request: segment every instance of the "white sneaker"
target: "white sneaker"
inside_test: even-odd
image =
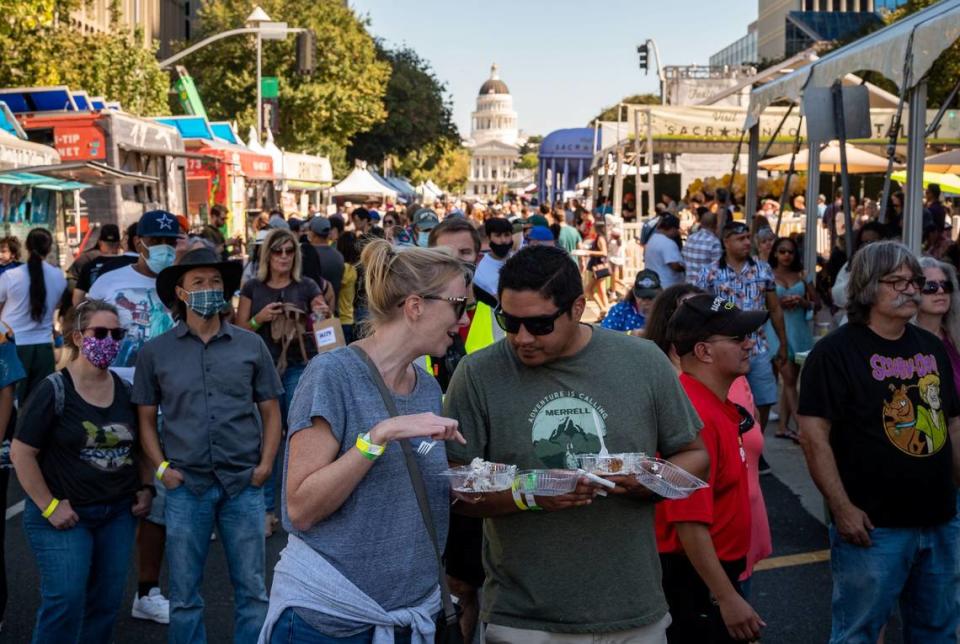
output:
[[[155,587],[150,590],[148,595],[144,597],[136,596],[133,605],[131,614],[133,618],[148,620],[163,624],[169,624],[169,615],[170,609],[169,600],[162,595],[160,588]]]
[[[768,421],[772,422],[780,420],[780,418],[779,414],[775,411],[771,410],[769,416]]]

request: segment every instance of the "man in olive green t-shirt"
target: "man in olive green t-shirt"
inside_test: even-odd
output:
[[[697,435],[701,425],[664,353],[648,341],[580,324],[585,304],[579,273],[563,249],[531,246],[514,255],[500,271],[498,320],[508,337],[464,359],[454,374],[446,396],[444,415],[457,419],[468,444],[447,446],[451,463],[467,463],[476,457],[529,469],[571,467],[574,454],[600,452],[600,433],[608,451],[658,453],[699,477],[705,477],[709,459]],[[670,622],[660,583],[660,571],[654,532],[653,496],[632,477],[615,477],[616,486],[605,499],[596,495],[598,489],[582,478],[573,494],[533,497],[541,511],[522,511],[510,491],[489,494],[476,504],[456,503],[454,511],[485,518],[483,560],[486,573],[481,619],[487,623],[486,642],[547,643],[555,633],[582,635],[590,643],[594,634],[614,635],[621,642],[665,644],[665,631]]]

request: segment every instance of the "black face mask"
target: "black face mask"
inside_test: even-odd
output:
[[[500,244],[491,242],[489,246],[492,253],[495,257],[502,258],[506,257],[513,248],[513,243],[508,243]]]

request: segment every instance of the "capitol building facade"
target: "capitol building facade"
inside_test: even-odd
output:
[[[497,65],[493,63],[489,79],[481,86],[476,103],[476,108],[471,115],[471,130],[470,139],[464,143],[470,152],[470,165],[466,197],[482,200],[491,199],[508,190],[511,184],[520,179],[515,168],[523,141],[518,126],[518,116],[513,106],[513,99],[506,84],[500,79]]]

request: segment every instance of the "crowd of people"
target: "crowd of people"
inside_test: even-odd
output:
[[[124,232],[105,224],[95,245],[64,272],[49,262],[54,238],[41,227],[21,242],[0,238],[0,427],[26,498],[23,525],[41,580],[34,642],[111,642],[133,551],[138,582],[131,615],[168,625],[169,642],[207,641],[201,583],[212,538],[224,547],[234,598],[235,642],[388,642],[472,641],[480,627],[490,643],[569,642],[701,643],[758,640],[767,624],[750,603],[753,569],[775,549],[762,492],[764,430],[777,404],[779,437],[797,441],[829,509],[833,587],[831,643],[876,642],[897,606],[907,642],[955,642],[960,614],[960,524],[956,490],[960,477],[960,285],[947,253],[916,257],[883,226],[862,222],[852,258],[827,258],[815,281],[802,271],[802,241],[739,221],[724,198],[683,209],[666,197],[659,216],[633,244],[605,202],[591,210],[574,201],[555,208],[445,204],[378,210],[374,204],[341,204],[334,215],[286,216],[278,211],[256,218],[250,248],[227,235],[225,209],[216,205],[204,227],[162,210],[147,212]],[[528,470],[575,470],[576,455],[605,451],[661,457],[709,484],[683,499],[661,499],[631,475],[611,475],[606,486],[582,476],[571,493],[544,496],[513,489],[468,496],[453,494],[444,471],[480,459]],[[815,344],[811,316],[821,309],[847,312],[845,323]],[[266,542],[282,525],[287,542],[267,589]],[[320,344],[317,331],[333,324],[340,333],[335,348]],[[626,283],[629,256],[643,253],[646,267]],[[600,324],[584,323],[589,300],[602,312]],[[160,579],[164,560],[170,573],[165,594]],[[11,470],[0,469],[4,495]]]

